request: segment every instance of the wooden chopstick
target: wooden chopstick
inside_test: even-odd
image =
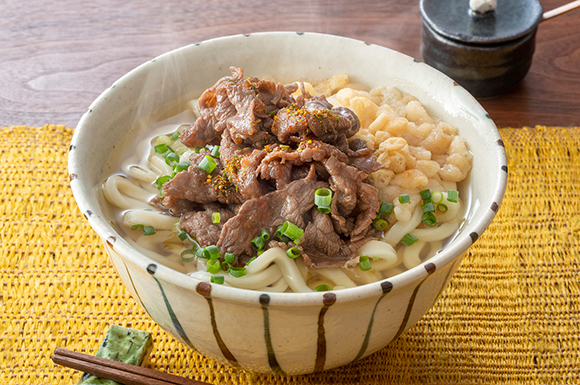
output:
[[[56,348],[50,358],[57,364],[85,372],[99,377],[109,379],[127,385],[210,385],[207,383],[172,375],[158,371],[103,358],[72,351],[61,348]]]

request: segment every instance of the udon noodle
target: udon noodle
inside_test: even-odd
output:
[[[104,196],[111,205],[126,239],[142,253],[172,268],[201,280],[215,282],[215,276],[223,277],[223,284],[245,289],[278,292],[304,292],[327,289],[336,290],[374,282],[394,275],[418,265],[438,252],[458,230],[465,212],[465,200],[468,195],[466,183],[471,166],[472,157],[464,141],[453,126],[430,116],[418,100],[392,87],[367,88],[350,82],[347,75],[338,75],[314,85],[303,83],[304,89],[313,95],[325,95],[333,105],[346,107],[355,112],[361,123],[361,128],[354,138],[363,139],[368,147],[376,149],[375,155],[384,168],[368,175],[379,192],[379,201],[392,204],[391,214],[383,217],[388,227],[358,249],[356,258],[340,268],[308,268],[301,257],[290,259],[286,251],[278,247],[271,248],[262,253],[245,266],[245,276],[221,271],[217,274],[208,273],[208,260],[183,252],[195,245],[195,240],[183,236],[179,228],[179,217],[173,216],[151,201],[160,192],[155,183],[161,176],[170,175],[175,171],[154,148],[161,143],[171,147],[179,157],[180,162],[187,161],[194,150],[185,146],[175,134],[186,124],[191,124],[198,115],[196,100],[189,101],[185,112],[168,121],[160,123],[151,131],[165,133],[143,139],[147,144],[146,152],[124,163],[121,173],[108,177],[103,185]],[[430,201],[433,205],[436,224],[431,227],[424,223],[424,205]]]

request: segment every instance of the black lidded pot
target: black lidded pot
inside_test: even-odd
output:
[[[468,0],[420,0],[420,6],[422,17],[422,32],[421,53],[424,61],[452,78],[476,97],[491,97],[506,93],[515,87],[524,77],[530,68],[535,47],[535,33],[543,15],[543,9],[538,0],[498,0],[496,9],[481,14],[472,11]]]

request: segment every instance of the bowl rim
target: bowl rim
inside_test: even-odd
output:
[[[429,270],[433,268],[432,263],[438,270],[460,258],[465,252],[487,228],[493,219],[502,201],[507,185],[507,168],[505,173],[498,173],[495,182],[496,186],[492,200],[496,207],[486,211],[484,215],[474,218],[476,235],[475,239],[471,234],[460,232],[456,238],[440,252],[421,264],[389,278],[360,286],[333,291],[337,302],[351,301],[380,295],[384,292],[381,284],[387,281],[391,283],[392,291],[396,290],[419,281],[430,274]],[[202,281],[160,264],[133,248],[115,229],[108,220],[97,215],[86,216],[90,225],[105,244],[110,237],[115,237],[114,248],[117,254],[145,270],[152,264],[156,264],[155,277],[185,289],[195,291],[197,285]],[[239,40],[241,45],[253,36],[266,37],[276,35],[291,38],[298,36],[312,36],[320,38],[339,39],[389,51],[403,60],[418,61],[409,56],[382,46],[347,37],[313,32],[295,32],[275,31],[225,36],[176,48],[138,66],[115,81],[114,85],[122,85],[140,73],[147,70],[146,66],[151,61],[170,60],[172,56],[187,50],[225,40]],[[91,210],[88,197],[94,188],[86,188],[82,173],[78,169],[81,157],[78,151],[70,151],[68,160],[70,184],[76,203],[83,214]],[[292,306],[297,305],[320,305],[326,292],[313,292],[306,293],[283,293],[267,292],[270,298],[270,305]],[[265,292],[238,288],[210,283],[212,298],[219,298],[241,302],[256,304],[259,296]],[[108,97],[113,87],[109,87],[94,100],[80,119],[71,141],[71,149],[78,143],[88,121],[88,111],[98,110],[100,103]],[[461,100],[490,117],[475,98],[446,75],[425,64],[426,71],[432,71],[434,75],[453,85],[461,95]],[[491,118],[484,128],[492,141],[501,142],[501,136]],[[498,144],[495,154],[498,164],[508,164],[504,146]]]

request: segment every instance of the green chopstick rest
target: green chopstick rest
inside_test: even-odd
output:
[[[97,351],[95,356],[129,364],[140,366],[145,363],[147,358],[153,347],[152,335],[148,332],[116,325],[110,326],[104,339]],[[99,385],[122,385],[117,382],[86,373],[84,373],[79,380],[78,385],[98,384]]]

